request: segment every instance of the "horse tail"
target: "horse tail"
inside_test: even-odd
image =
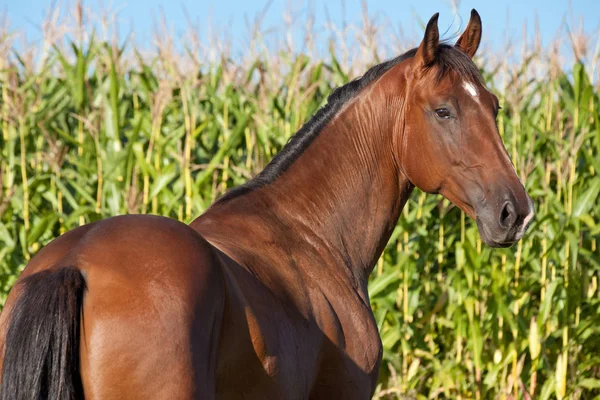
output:
[[[27,277],[19,283],[20,295],[9,316],[0,388],[0,400],[36,400],[40,399],[57,400],[67,400],[83,399],[83,393],[79,371],[79,342],[83,295],[86,287],[84,277],[78,269],[70,267],[53,270],[45,270]]]

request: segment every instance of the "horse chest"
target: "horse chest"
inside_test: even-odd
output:
[[[347,289],[347,285],[333,284],[328,288],[317,285],[308,285],[302,302],[291,300],[284,301],[273,295],[271,291],[240,274],[229,281],[228,299],[224,317],[217,383],[218,398],[256,398],[290,399],[331,398],[343,393],[346,399],[365,399],[371,397],[377,377],[381,356],[381,343],[371,309],[355,291]]]
[[[313,399],[337,397],[347,399],[366,399],[371,397],[377,380],[382,353],[382,345],[371,309],[359,301],[355,302],[350,301],[344,304],[342,309],[329,317],[329,324],[321,323],[326,337],[322,347],[321,362],[311,395]]]
[[[321,337],[317,326],[300,317],[291,317],[289,311],[275,303],[265,303],[265,308],[261,303],[255,302],[252,307],[247,306],[228,311],[219,365],[217,384],[218,398],[227,399],[305,399],[309,397],[309,391],[314,379],[314,372],[318,363]]]

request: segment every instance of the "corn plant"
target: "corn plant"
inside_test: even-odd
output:
[[[0,38],[0,303],[4,302],[20,271],[40,248],[59,235],[82,224],[124,213],[153,213],[189,222],[226,190],[253,177],[323,103],[331,90],[392,53],[377,46],[379,35],[388,38],[368,17],[359,29],[333,30],[332,39],[357,35],[352,45],[335,39],[328,52],[312,48],[297,50],[286,44],[267,46],[258,27],[245,54],[234,58],[224,45],[218,55],[193,38],[177,51],[170,36],[164,34],[150,51],[132,43],[101,39],[78,18],[79,33],[45,40],[41,59],[37,47],[19,50],[11,42],[15,36],[4,32]],[[575,62],[562,64],[557,54],[535,46],[524,50],[518,64],[499,54],[485,54],[476,62],[484,67],[488,83],[502,101],[497,126],[520,176],[535,202],[537,218],[526,237],[513,248],[491,250],[481,243],[475,225],[444,199],[415,191],[372,275],[369,292],[385,351],[376,398],[538,399],[600,399],[600,252],[598,248],[600,236],[600,92],[597,75],[598,56],[574,48]],[[418,43],[395,44],[393,48],[405,50]]]

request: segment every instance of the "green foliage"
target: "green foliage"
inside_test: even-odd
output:
[[[492,250],[482,245],[475,226],[445,200],[416,191],[373,274],[370,286],[371,300],[385,349],[378,398],[525,398],[598,398],[600,394],[600,261],[599,244],[600,97],[582,64],[532,79],[526,75],[529,59],[513,74],[507,74],[505,89],[496,89],[503,108],[498,117],[499,129],[518,171],[535,202],[538,217],[525,239],[511,249]],[[41,69],[31,68],[17,56],[17,66],[0,61],[0,303],[31,256],[51,239],[82,224],[123,213],[154,213],[189,222],[228,188],[240,184],[259,171],[297,129],[321,106],[333,87],[350,79],[332,51],[328,60],[281,54],[282,65],[274,66],[260,54],[250,63],[241,64],[228,60],[196,65],[197,74],[182,73],[177,61],[161,53],[151,58],[92,39],[86,46],[73,43],[66,49],[53,48]],[[492,88],[498,82],[487,76]]]

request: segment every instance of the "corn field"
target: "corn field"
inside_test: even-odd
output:
[[[318,37],[309,22],[300,47],[285,33],[269,40],[257,22],[243,54],[235,54],[226,41],[216,38],[209,47],[193,32],[179,39],[165,31],[144,49],[131,40],[121,42],[95,28],[94,18],[79,5],[66,23],[51,15],[40,44],[18,46],[18,32],[0,31],[0,305],[29,259],[50,240],[82,224],[125,213],[153,213],[189,222],[229,188],[241,184],[259,172],[288,139],[325,101],[332,89],[357,77],[371,65],[416,46],[419,40],[395,37],[367,15],[361,24],[333,29]],[[521,46],[509,45],[502,50],[481,49],[476,61],[502,105],[497,126],[521,178],[535,202],[536,220],[521,243],[508,249],[489,249],[480,241],[475,223],[444,199],[415,190],[388,245],[371,276],[369,293],[385,351],[376,398],[531,399],[600,399],[600,132],[599,39],[565,31],[555,42],[546,46],[525,37]],[[570,48],[568,58],[563,55],[565,43]]]

